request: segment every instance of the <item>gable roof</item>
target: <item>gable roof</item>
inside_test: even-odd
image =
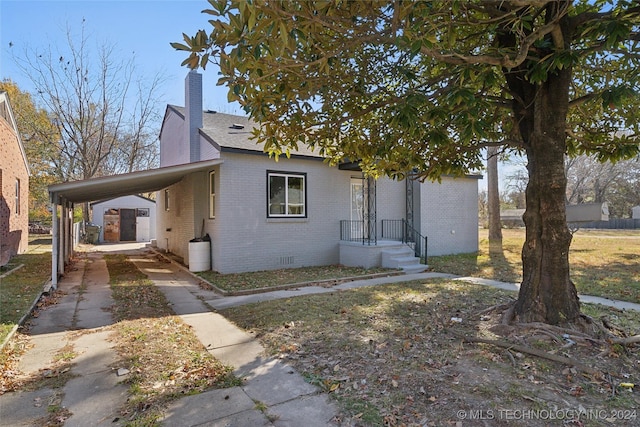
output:
[[[125,195],[121,196],[113,197],[97,201],[90,203],[91,207],[98,204],[110,202],[120,198],[125,197],[131,196],[139,198],[146,202],[150,202],[151,203],[156,204],[156,201],[138,194],[128,194],[130,195]]]
[[[30,170],[28,161],[22,140],[13,113],[7,92],[5,91],[0,91],[0,117],[4,118],[8,123],[15,133],[20,151],[28,174],[30,174]]]
[[[207,110],[203,112],[203,126],[200,130],[200,134],[217,149],[223,152],[241,152],[259,154],[257,153],[265,154],[263,144],[258,144],[250,138],[252,134],[252,130],[259,126],[248,117],[216,112],[217,111]],[[299,146],[297,150],[291,150],[291,157],[311,157],[320,159],[324,158],[306,146]],[[183,119],[185,118],[185,108],[173,105],[167,105],[167,113],[172,110]]]

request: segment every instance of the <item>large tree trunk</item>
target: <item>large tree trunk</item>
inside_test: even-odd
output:
[[[522,93],[529,95],[522,112],[525,117],[521,130],[526,149],[529,177],[526,193],[526,211],[524,217],[526,229],[526,240],[522,251],[523,279],[514,313],[518,321],[557,324],[578,322],[580,315],[580,308],[576,289],[569,276],[569,249],[572,237],[567,225],[565,204],[566,180],[564,161],[566,146],[565,126],[568,107],[568,93],[571,74],[570,68],[549,76],[545,83],[530,86]]]

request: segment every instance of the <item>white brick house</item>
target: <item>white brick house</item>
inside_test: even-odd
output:
[[[200,170],[157,193],[157,246],[182,257],[189,264],[189,240],[208,235],[211,241],[211,269],[223,273],[241,272],[304,266],[338,264],[372,266],[381,264],[381,250],[386,247],[403,245],[396,240],[410,226],[423,236],[428,236],[428,255],[437,255],[478,251],[477,176],[459,178],[443,177],[441,183],[396,181],[386,178],[367,180],[354,164],[330,167],[320,156],[305,148],[292,152],[290,158],[281,157],[277,163],[249,138],[254,125],[248,118],[202,110],[201,75],[191,71],[186,78],[186,107],[167,106],[160,135],[161,168],[218,159],[208,170]]]

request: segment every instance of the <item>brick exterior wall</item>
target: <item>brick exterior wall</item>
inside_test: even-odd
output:
[[[14,128],[5,118],[0,115],[0,243],[4,248],[10,242],[16,242],[14,253],[24,253],[28,247],[28,205],[29,175],[20,147],[18,137]],[[16,180],[19,180],[19,213],[16,213]]]
[[[193,185],[194,177],[199,174],[194,174],[184,178],[184,179],[178,183],[171,186],[167,189],[168,193],[169,205],[168,210],[166,205],[165,190],[158,191],[156,199],[157,207],[156,216],[157,214],[157,244],[159,248],[166,250],[183,258],[188,264],[188,241],[195,237],[194,222],[194,205],[193,201],[194,196]]]
[[[169,206],[165,206],[165,193],[162,189],[157,195],[157,246],[182,257],[188,265],[188,240],[206,233],[211,237],[211,269],[223,274],[284,268],[337,264],[340,259],[340,221],[351,219],[351,179],[361,177],[361,173],[332,167],[320,159],[282,158],[277,162],[263,153],[219,151],[191,129],[187,120],[171,112],[165,119],[161,133],[161,166],[184,164],[194,160],[219,158],[224,162],[215,167],[215,218],[209,218],[209,171],[192,174],[168,189]],[[429,255],[477,251],[478,239],[477,196],[477,179],[454,179],[444,177],[441,184],[416,184],[414,194],[414,226],[429,238]],[[306,218],[269,218],[267,214],[267,171],[306,174]],[[398,220],[406,217],[406,182],[382,178],[376,182],[377,227],[380,238],[380,221],[384,219]],[[189,95],[185,115],[190,110],[201,111],[201,104],[190,105]],[[192,90],[187,78],[187,93]],[[223,146],[226,141],[216,141]]]
[[[188,242],[195,237],[201,237],[203,222],[205,231],[211,237],[211,269],[224,274],[229,273],[332,264],[339,264],[340,220],[350,219],[350,179],[361,176],[359,172],[342,171],[321,161],[283,158],[276,162],[265,155],[222,153],[223,163],[211,169],[215,172],[215,218],[208,218],[209,172],[193,174],[169,188],[169,210],[165,210],[164,191],[158,192],[158,246],[182,257],[188,265]],[[469,178],[452,179],[444,177],[441,183],[424,183],[417,186],[415,206],[422,211],[415,222],[429,238],[429,255],[477,251],[478,239],[477,204],[477,179]],[[307,218],[267,218],[267,171],[306,173],[307,199]],[[405,219],[405,182],[381,178],[376,183],[378,237],[381,219]]]
[[[224,163],[219,166],[217,174],[216,206],[217,210],[215,220],[207,221],[207,230],[212,239],[212,269],[224,273],[335,264],[339,262],[339,220],[349,219],[350,209],[350,178],[358,173],[331,168],[320,160],[282,159],[276,162],[265,155],[257,155],[222,153]],[[267,170],[283,172],[306,173],[307,202],[306,206],[307,218],[267,218]]]
[[[474,252],[478,250],[478,179],[472,177],[460,178],[443,177],[441,183],[426,181],[419,186],[419,190],[414,199],[414,207],[419,206],[419,219],[416,218],[416,223],[421,225],[419,229],[421,234],[428,237],[428,255],[433,256],[449,254]]]

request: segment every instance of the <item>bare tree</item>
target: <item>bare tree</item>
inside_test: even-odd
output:
[[[575,204],[593,202],[608,202],[611,216],[621,218],[629,216],[631,207],[640,203],[640,194],[636,190],[640,185],[640,158],[612,163],[601,163],[592,156],[581,155],[573,158],[568,158],[565,163],[565,168],[568,182],[567,187],[567,204]]]
[[[23,56],[14,55],[14,59],[24,74],[30,78],[36,88],[35,96],[49,113],[60,134],[57,153],[52,160],[59,178],[65,180],[84,179],[121,172],[127,172],[156,165],[158,147],[152,126],[157,117],[157,93],[162,79],[159,74],[143,79],[137,77],[133,59],[116,61],[114,48],[105,43],[93,50],[83,24],[80,34],[76,37],[67,26],[67,46],[48,47],[41,51],[25,47]],[[84,218],[88,221],[88,214],[85,209]]]

